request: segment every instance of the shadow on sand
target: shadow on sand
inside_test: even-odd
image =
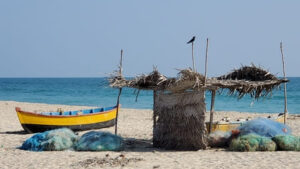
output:
[[[153,147],[152,139],[144,139],[128,138],[124,138],[125,147],[123,151],[126,152],[154,152],[152,153],[159,152],[168,152],[177,151],[175,150],[165,150],[167,149]]]
[[[125,149],[122,151],[133,152],[151,152],[155,150],[159,150],[155,148],[154,149],[152,142],[152,140],[142,139],[128,138],[124,138]]]
[[[23,130],[18,130],[20,131],[12,131],[0,132],[0,134],[17,134],[22,135],[29,134],[31,134]]]

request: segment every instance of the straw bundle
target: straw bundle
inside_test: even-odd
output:
[[[218,77],[218,80],[238,80],[255,81],[259,81],[274,80],[278,80],[278,78],[277,78],[269,72],[263,69],[252,64],[251,66],[242,66],[241,68],[233,70],[231,73]]]

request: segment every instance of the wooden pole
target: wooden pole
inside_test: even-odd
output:
[[[209,41],[207,37],[206,49],[206,53],[205,62],[205,74],[204,85],[205,87],[207,75],[207,69],[208,55],[208,43]]]
[[[122,90],[122,88],[119,88],[119,92],[117,102],[117,108],[115,122],[115,135],[117,135],[117,131],[118,119],[119,107],[119,103],[120,97]]]
[[[117,130],[118,120],[119,106],[120,97],[122,90],[122,88],[119,88],[119,92],[117,100],[117,108],[116,112],[115,125],[115,135],[117,135]],[[122,76],[122,64],[123,50],[121,50],[120,64],[119,69],[119,76]]]
[[[156,90],[154,90],[153,93],[153,123],[154,127],[153,128],[157,127],[156,126],[156,113],[155,108],[156,104],[155,100],[156,94]]]
[[[216,90],[212,90],[211,99],[210,115],[209,132],[210,134],[212,130],[213,120],[214,106],[215,100]]]
[[[195,67],[194,54],[194,42],[192,42],[192,55],[193,69],[194,73],[195,71]]]
[[[153,145],[155,148],[156,140],[155,136],[156,122],[156,111],[155,107],[156,105],[155,100],[156,94],[156,90],[153,90]]]
[[[286,83],[284,83],[284,124],[286,124],[287,120],[287,112],[288,114],[287,105],[287,91],[286,87],[287,89]],[[286,79],[285,66],[284,57],[282,43],[281,41],[280,46],[280,47],[282,58],[283,71],[284,79]]]

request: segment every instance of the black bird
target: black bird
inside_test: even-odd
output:
[[[187,44],[192,43],[195,41],[195,36],[193,36],[191,40],[187,42]]]

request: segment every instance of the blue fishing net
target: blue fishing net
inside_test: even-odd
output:
[[[281,123],[265,118],[257,118],[242,124],[238,129],[240,130],[240,135],[255,134],[262,136],[268,137],[272,137],[270,138],[280,135],[287,135],[291,133],[291,129],[287,126]]]
[[[25,141],[20,148],[20,149],[24,150],[37,151],[59,151],[68,149],[72,148],[73,144],[77,141],[78,137],[72,130],[65,128],[61,128],[63,129],[58,129],[47,131],[40,133],[38,133],[34,135]]]
[[[103,132],[97,131],[99,132],[93,131],[86,133],[80,138],[75,146],[75,150],[80,151],[119,151],[123,149],[124,147],[123,142],[123,138],[107,132]]]

